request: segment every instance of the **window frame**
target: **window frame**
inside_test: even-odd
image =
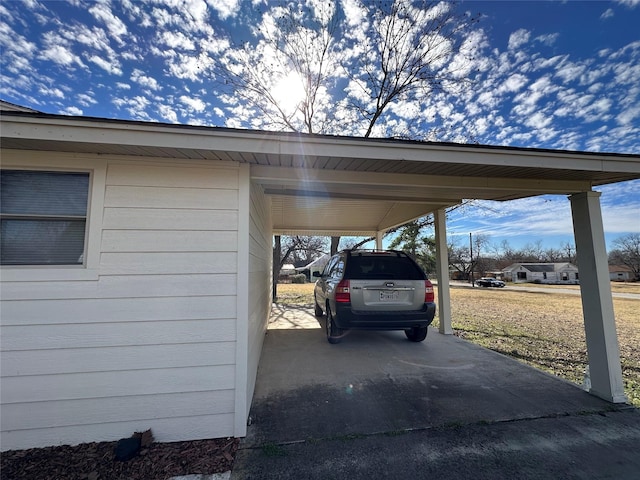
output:
[[[61,171],[57,170],[21,169],[6,168],[2,167],[0,170],[0,175],[10,172],[21,172],[29,175],[41,173],[56,175],[79,175],[86,179],[86,191],[79,192],[82,196],[86,195],[87,199],[84,208],[84,214],[56,213],[44,213],[47,209],[42,209],[39,211],[27,213],[18,213],[2,212],[0,204],[0,221],[35,222],[41,221],[50,222],[78,222],[82,227],[82,250],[80,254],[77,258],[82,261],[68,262],[54,262],[42,263],[34,262],[32,257],[23,259],[29,263],[6,263],[2,265],[9,266],[84,266],[87,247],[88,222],[89,206],[89,193],[91,189],[91,172],[83,171],[73,171],[69,170]],[[45,243],[49,243],[51,238],[45,238]]]
[[[50,152],[11,150],[3,150],[2,170],[45,171],[65,173],[89,173],[87,208],[85,220],[84,255],[82,264],[56,265],[0,265],[2,272],[2,281],[36,281],[59,280],[97,280],[100,255],[100,239],[106,182],[107,160],[93,155],[66,154],[62,152]]]

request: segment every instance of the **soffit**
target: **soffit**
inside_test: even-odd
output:
[[[543,194],[569,194],[589,190],[593,186],[640,178],[640,155],[600,154],[529,149],[294,134],[174,125],[11,112],[2,112],[2,148],[116,155],[210,161],[228,161],[250,164],[252,180],[263,188],[271,201],[274,233],[323,232],[327,234],[368,234],[395,226],[466,199],[508,200]]]

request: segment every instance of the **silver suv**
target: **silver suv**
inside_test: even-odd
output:
[[[316,282],[314,290],[315,314],[319,317],[326,313],[326,333],[329,343],[338,343],[346,330],[351,329],[386,330],[404,330],[408,339],[415,342],[423,341],[427,334],[427,327],[432,323],[436,309],[433,286],[417,263],[404,252],[392,251],[344,250],[331,257],[323,272],[315,275],[320,277]]]

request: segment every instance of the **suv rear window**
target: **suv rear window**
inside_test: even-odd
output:
[[[404,256],[372,254],[366,255],[353,255],[348,258],[345,278],[357,280],[379,279],[425,280],[426,276],[419,266],[409,258]]]

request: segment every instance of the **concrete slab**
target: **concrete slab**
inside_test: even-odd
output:
[[[231,479],[262,478],[444,478],[553,478],[553,472],[562,472],[565,478],[581,478],[579,461],[589,466],[605,452],[618,466],[587,478],[640,478],[625,476],[628,468],[640,473],[640,458],[634,451],[640,440],[640,417],[636,410],[617,407],[587,393],[575,385],[465,341],[431,330],[425,343],[410,343],[401,332],[352,332],[338,345],[329,345],[321,329],[269,329],[263,347],[247,437],[241,442]],[[313,325],[311,311],[299,310],[295,315],[310,317],[293,322]],[[479,475],[478,468],[488,461],[491,466],[486,477]],[[543,458],[547,454],[556,459],[547,464]],[[534,475],[549,467],[544,476]]]

